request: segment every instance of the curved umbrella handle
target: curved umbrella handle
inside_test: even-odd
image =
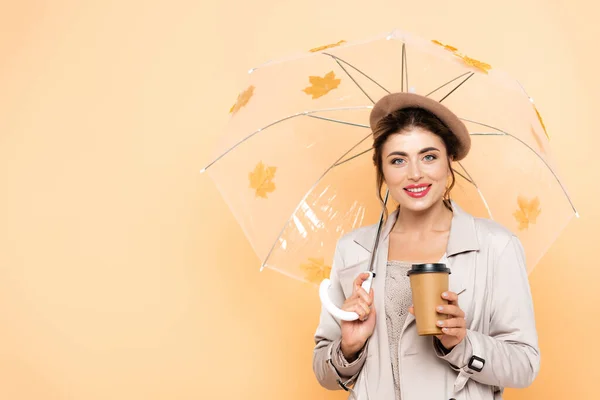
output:
[[[358,319],[358,314],[354,312],[344,311],[337,307],[329,298],[328,291],[331,285],[330,283],[330,279],[325,279],[320,283],[319,291],[320,299],[323,305],[330,314],[340,320],[347,321],[354,321]],[[371,287],[374,273],[368,271],[369,276],[361,285],[364,290],[369,294]]]

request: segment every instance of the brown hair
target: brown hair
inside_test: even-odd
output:
[[[390,136],[411,128],[421,128],[431,132],[439,136],[443,141],[447,150],[447,155],[453,159],[456,157],[456,152],[459,146],[459,142],[457,138],[447,126],[436,116],[432,113],[424,109],[416,107],[409,107],[392,112],[384,117],[377,123],[376,128],[373,132],[373,161],[376,167],[377,181],[377,193],[381,203],[385,210],[386,217],[387,219],[387,208],[385,208],[381,192],[384,182],[382,152],[383,146]],[[451,183],[444,193],[443,200],[444,205],[451,211],[450,192],[455,183],[455,176],[449,157],[448,162],[451,173]]]

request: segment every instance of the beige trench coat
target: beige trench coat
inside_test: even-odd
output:
[[[454,210],[446,256],[451,269],[450,290],[459,294],[459,305],[467,315],[467,337],[447,355],[442,354],[432,336],[418,336],[414,316],[408,315],[400,337],[399,356],[400,383],[402,400],[501,400],[504,387],[522,388],[530,385],[538,373],[540,361],[533,307],[525,264],[524,252],[520,242],[512,233],[491,220],[475,218],[453,203]],[[373,282],[377,315],[376,328],[357,360],[350,364],[344,361],[339,348],[341,337],[340,323],[323,308],[315,335],[313,367],[317,379],[322,386],[331,390],[348,389],[350,399],[367,400],[395,400],[395,395],[385,314],[384,294],[389,235],[398,215],[398,211],[391,214],[383,228],[374,266],[377,276]],[[373,225],[355,230],[342,237],[337,244],[331,275],[330,297],[339,308],[352,292],[352,283],[356,276],[367,269],[377,227]]]

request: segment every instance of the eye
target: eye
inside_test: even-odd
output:
[[[426,161],[433,161],[437,159],[437,157],[436,156],[432,154],[430,154],[426,155],[423,159]]]
[[[394,165],[400,165],[405,162],[405,160],[401,158],[396,158],[391,161],[391,163]]]

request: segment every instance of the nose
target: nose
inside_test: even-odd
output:
[[[414,162],[409,164],[409,167],[408,176],[410,180],[417,181],[421,179],[422,177],[422,172],[419,163],[414,163]]]

